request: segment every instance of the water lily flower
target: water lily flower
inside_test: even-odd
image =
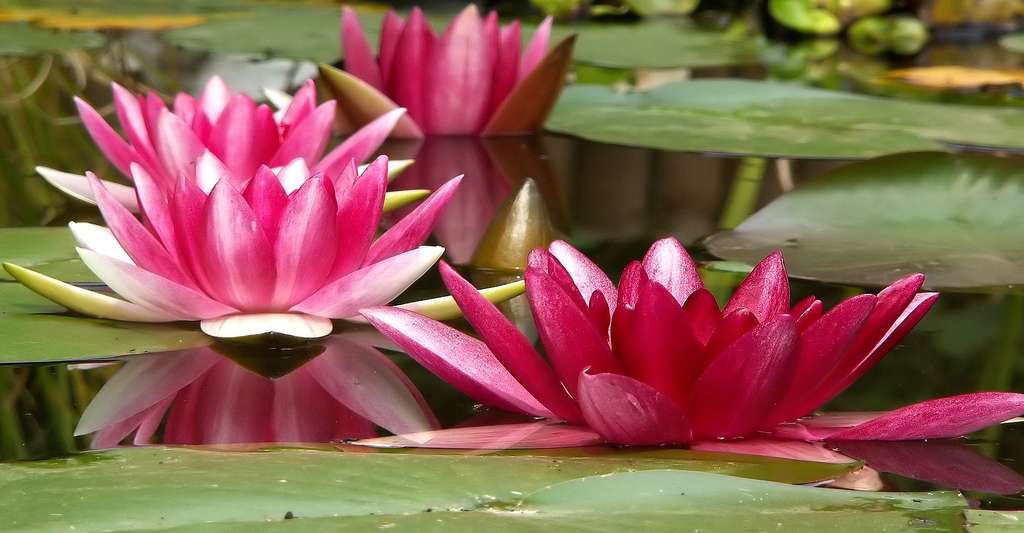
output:
[[[375,239],[385,200],[388,160],[382,155],[360,175],[352,161],[336,178],[310,172],[301,158],[293,161],[276,173],[264,165],[246,182],[233,181],[228,170],[209,162],[216,160],[208,151],[199,157],[195,180],[181,174],[173,190],[168,191],[138,163],[130,166],[144,220],[137,220],[96,176],[88,172],[92,193],[109,228],[83,223],[70,223],[81,259],[120,299],[76,287],[11,264],[3,265],[13,277],[41,295],[84,315],[121,320],[150,322],[199,321],[204,332],[214,337],[241,337],[271,332],[314,339],[332,332],[332,320],[356,317],[360,308],[389,303],[426,272],[443,255],[443,247],[421,246],[462,177],[452,178],[406,216]],[[442,298],[409,304],[450,315],[452,306]],[[506,297],[518,291],[512,284],[495,289]]]
[[[580,252],[560,240],[531,254],[526,276],[528,300],[548,360],[492,305],[475,296],[468,283],[442,262],[442,277],[482,341],[418,314],[400,309],[378,308],[362,311],[369,321],[427,368],[478,401],[506,410],[586,425],[608,442],[629,445],[688,444],[695,441],[763,436],[803,440],[916,440],[960,436],[1024,413],[1024,394],[986,392],[931,400],[883,413],[813,413],[859,378],[903,338],[936,301],[937,293],[918,293],[924,278],[918,273],[895,282],[878,294],[855,295],[826,312],[820,300],[810,297],[791,306],[788,278],[781,253],[770,254],[753,269],[722,310],[703,285],[695,264],[678,241],[670,238],[656,242],[642,260],[629,264],[616,287],[602,271]]]
[[[569,37],[548,51],[552,22],[549,17],[536,30],[525,50],[521,51],[521,28],[518,20],[501,28],[494,11],[482,18],[476,6],[471,4],[456,17],[441,36],[436,35],[419,8],[414,8],[407,20],[389,11],[382,24],[379,51],[375,58],[357,15],[348,7],[343,8],[341,38],[345,53],[345,72],[322,64],[321,76],[342,103],[339,111],[355,128],[398,107],[408,108],[408,115],[400,119],[393,133],[396,137],[420,137],[426,134],[451,135],[496,135],[536,131],[540,128],[561,92],[572,53],[573,37]]]
[[[256,104],[250,96],[233,91],[221,78],[215,76],[208,81],[198,97],[178,92],[170,109],[153,91],[143,95],[135,94],[112,82],[114,102],[120,124],[127,140],[116,132],[91,105],[76,96],[75,101],[81,121],[96,144],[111,163],[127,178],[133,179],[132,165],[137,163],[165,191],[172,191],[181,173],[195,178],[197,159],[206,152],[211,163],[227,170],[227,174],[236,185],[251,178],[260,166],[281,167],[298,158],[304,159],[313,172],[333,176],[339,174],[352,158],[359,162],[371,157],[404,114],[404,110],[396,109],[367,124],[325,155],[334,120],[336,104],[333,100],[317,105],[315,87],[311,79],[292,97],[277,95],[275,99],[283,106],[276,113],[266,104]],[[91,203],[97,202],[86,176],[37,166],[36,171],[52,185],[75,198]],[[132,188],[115,182],[105,182],[105,186],[116,199],[133,211],[139,211],[136,195]],[[392,169],[392,175],[409,163],[402,162]]]
[[[312,358],[280,375],[265,376],[205,346],[176,353],[130,359],[108,380],[89,404],[76,427],[75,435],[93,434],[92,449],[113,447],[134,433],[134,444],[151,444],[157,429],[163,425],[162,444],[197,444],[299,442],[327,442],[377,436],[377,426],[395,434],[436,429],[439,423],[418,389],[394,362],[363,338],[345,333],[330,337],[322,346],[313,346]],[[250,347],[253,360],[267,360],[265,350]]]

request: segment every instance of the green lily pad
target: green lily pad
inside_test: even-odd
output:
[[[81,262],[75,249],[77,243],[67,227],[20,227],[18,228],[0,228],[0,261],[13,263],[68,282],[99,282],[98,278]],[[9,274],[0,269],[0,280],[12,280]]]
[[[1024,33],[1014,33],[1003,36],[999,40],[999,45],[1003,48],[1010,51],[1020,53],[1024,53]]]
[[[689,19],[669,19],[629,24],[609,24],[593,23],[566,25],[558,25],[553,29],[552,36],[555,41],[574,33],[578,35],[574,51],[574,62],[604,67],[629,69],[634,68],[682,68],[748,64],[757,63],[764,45],[759,39],[742,36],[734,36],[719,30],[702,29]]]
[[[178,350],[206,345],[212,340],[196,329],[173,324],[145,324],[86,318],[64,314],[65,309],[39,296],[17,283],[0,283],[0,364],[24,364],[109,358],[113,356]]]
[[[894,155],[843,166],[778,198],[732,230],[714,234],[704,242],[710,252],[726,260],[754,263],[775,249],[782,249],[790,275],[795,277],[858,285],[882,285],[916,271],[927,275],[926,287],[946,289],[971,289],[1024,284],[1024,242],[1019,235],[1024,222],[1024,163],[996,157],[929,152]]]
[[[659,149],[787,157],[856,159],[907,151],[945,149],[949,144],[1024,150],[1024,110],[928,103],[856,95],[781,83],[716,79],[706,79],[666,85],[649,92],[620,93],[609,87],[580,85],[567,88],[545,126],[550,130],[602,142]]]
[[[976,510],[972,509],[964,511],[965,517],[965,528],[968,533],[1007,533],[1020,531],[1024,522],[1024,512],[1020,511]]]
[[[33,26],[23,23],[0,24],[0,55],[28,55],[51,52],[58,52],[76,49],[95,48],[103,45],[105,41],[103,36],[92,31],[76,32],[57,31]]]
[[[248,452],[153,447],[117,449],[43,461],[0,465],[0,484],[6,496],[0,501],[0,527],[5,531],[74,529],[79,532],[137,529],[243,530],[246,525],[289,527],[285,516],[298,518],[296,527],[314,526],[314,531],[350,527],[356,529],[386,518],[413,524],[431,524],[435,511],[439,520],[449,512],[479,516],[465,525],[490,523],[490,517],[504,508],[519,505],[524,495],[539,491],[522,505],[538,507],[537,518],[561,506],[575,514],[574,506],[560,504],[548,486],[580,478],[656,468],[688,468],[726,472],[737,471],[731,457],[715,460],[711,453],[704,462],[667,460],[639,462],[627,456],[554,457],[539,455],[456,455],[342,452],[313,449],[280,449]],[[697,484],[720,478],[727,489],[710,488],[701,505],[720,497],[719,504],[736,499],[736,482],[772,493],[792,488],[783,484],[754,484],[734,478],[704,476],[692,479]],[[814,498],[815,492],[806,492],[815,501],[837,506],[862,498],[857,493],[835,492],[835,497]],[[702,514],[701,508],[674,503],[663,509],[678,518],[688,513]],[[837,466],[791,462],[790,470],[818,469],[818,475]],[[922,495],[921,509],[936,507],[943,496]],[[628,485],[631,490],[615,492],[629,500],[636,485]],[[963,503],[950,495],[945,499],[951,507]],[[867,496],[867,500],[888,504],[889,500]]]

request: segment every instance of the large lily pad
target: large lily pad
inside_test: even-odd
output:
[[[81,262],[75,249],[76,243],[69,229],[65,227],[25,227],[21,228],[0,228],[0,261],[13,263],[68,282],[97,282],[98,278]],[[0,270],[0,280],[13,280],[5,271]]]
[[[101,46],[105,41],[102,35],[94,32],[65,32],[35,27],[22,23],[0,24],[0,55],[26,55],[50,52],[57,52],[75,49],[92,48]]]
[[[553,36],[558,39],[574,33],[578,35],[574,52],[574,60],[580,63],[611,68],[687,68],[758,63],[763,44],[760,40],[744,36],[734,36],[722,31],[701,28],[688,19],[669,19],[629,24],[609,24],[593,23],[555,26]]]
[[[913,272],[924,272],[929,287],[963,289],[1024,284],[1024,241],[1019,234],[1024,224],[1024,163],[985,155],[958,155],[931,152],[895,155],[846,165],[773,201],[734,229],[711,236],[705,243],[712,253],[725,259],[753,263],[776,249],[782,249],[791,276],[859,285],[881,285]]]
[[[810,158],[856,159],[906,151],[938,149],[959,145],[1024,150],[1024,111],[1004,108],[988,108],[928,103],[864,96],[781,83],[717,79],[706,79],[666,85],[649,92],[620,93],[609,87],[581,85],[567,88],[546,125],[547,129],[601,142],[670,150]]]
[[[945,513],[937,520],[958,515],[965,502],[954,493],[870,494],[816,489],[681,470],[665,471],[676,466],[670,459],[660,462],[660,470],[630,473],[651,468],[612,456],[579,458],[487,455],[435,455],[392,453],[346,453],[309,449],[283,449],[245,453],[177,448],[127,448],[38,462],[0,465],[0,486],[5,496],[0,503],[0,525],[5,531],[69,529],[80,531],[142,529],[243,531],[256,526],[320,531],[405,526],[410,529],[480,530],[490,525],[518,530],[567,525],[583,520],[596,531],[621,531],[626,518],[662,529],[712,520],[723,525],[754,525],[775,530],[780,520],[795,527],[786,531],[810,531],[832,520],[843,520],[852,527],[855,512],[861,528],[875,520],[895,530],[914,530],[912,520],[928,513]],[[584,498],[571,496],[581,488],[587,492],[602,484],[602,495],[588,505]],[[705,469],[728,472],[730,462],[709,460]]]
[[[39,363],[108,358],[113,356],[178,350],[209,344],[211,340],[195,328],[188,328],[178,325],[130,323],[107,320],[85,318],[63,313],[64,309],[35,294],[17,283],[0,283],[0,364],[13,363]]]

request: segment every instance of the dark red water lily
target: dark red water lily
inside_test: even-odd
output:
[[[1024,413],[1024,393],[977,393],[926,401],[889,412],[813,415],[819,408],[853,383],[897,344],[929,310],[938,294],[919,291],[925,278],[918,273],[899,280],[877,294],[852,296],[826,312],[821,301],[811,296],[791,306],[788,278],[781,253],[770,254],[753,269],[722,310],[704,286],[695,264],[677,239],[656,241],[642,260],[629,264],[616,287],[594,263],[561,240],[532,253],[525,276],[531,309],[547,358],[542,357],[522,333],[446,264],[441,265],[442,278],[482,341],[428,318],[401,309],[372,308],[362,314],[427,368],[478,401],[507,410],[589,426],[607,442],[630,445],[688,444],[694,441],[765,436],[806,440],[914,440],[960,436]]]

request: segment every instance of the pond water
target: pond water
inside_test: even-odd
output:
[[[351,327],[325,340],[294,348],[225,343],[151,354],[36,363],[5,352],[0,372],[0,460],[26,462],[72,456],[88,449],[132,446],[132,432],[152,432],[155,444],[335,443],[389,434],[388,429],[417,428],[417,421],[435,416],[443,427],[524,421],[477,405],[395,350],[383,349],[368,328]],[[455,173],[466,176],[431,238],[446,247],[446,257],[479,286],[516,279],[525,254],[545,234],[569,240],[615,277],[657,237],[676,235],[698,260],[715,260],[703,238],[735,226],[791,189],[799,191],[847,162],[833,159],[776,159],[665,151],[593,142],[552,133],[534,137],[481,140],[436,137],[419,144],[390,141],[382,150],[394,158],[415,158],[416,163],[394,182],[393,189],[436,188]],[[38,164],[77,172],[90,169],[107,178],[118,175],[86,136],[70,99],[78,94],[112,117],[108,82],[156,89],[166,96],[178,90],[195,91],[215,72],[235,87],[257,96],[261,87],[290,91],[316,71],[312,63],[288,59],[264,59],[175,47],[162,42],[160,32],[116,32],[102,47],[0,57],[0,227],[62,226],[71,221],[101,222],[95,207],[69,199],[47,185],[31,170]],[[851,388],[827,405],[827,410],[886,410],[926,399],[983,390],[1016,390],[1024,372],[1024,296],[1007,284],[978,290],[963,288],[942,295],[936,307],[899,346]],[[872,443],[837,450],[872,467],[866,478],[848,477],[841,483],[865,489],[895,491],[964,490],[977,508],[1024,510],[1024,500],[1012,487],[1024,488],[1024,427],[1007,423],[956,442]],[[764,66],[701,67],[672,74],[686,78],[799,79],[813,85],[853,92],[887,92],[863,80],[889,68],[889,60],[860,56],[845,50],[820,61],[781,48]],[[992,47],[939,43],[912,59],[891,60],[899,66],[942,64],[1020,68],[1023,57]],[[793,301],[814,294],[830,306],[851,295],[877,289],[877,284],[845,284],[793,279]],[[85,435],[74,435],[83,414],[93,401],[131,416],[127,421],[93,428]],[[723,303],[742,277],[724,267],[704,270],[708,285]],[[445,292],[435,271],[412,286],[404,300],[432,297]],[[523,295],[501,306],[525,331],[533,332]],[[578,78],[634,74],[580,67]],[[518,210],[504,204],[519,194]]]

